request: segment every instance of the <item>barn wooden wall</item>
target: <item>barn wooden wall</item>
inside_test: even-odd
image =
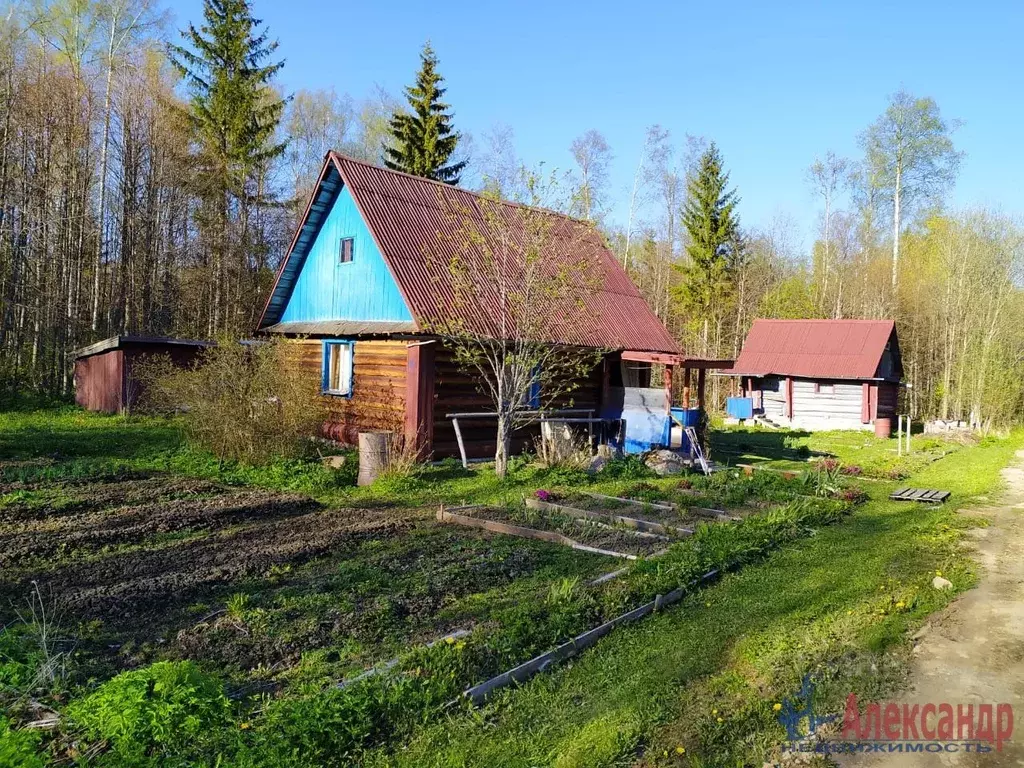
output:
[[[386,430],[403,431],[405,419],[407,345],[406,341],[374,340],[356,340],[354,347],[353,378],[353,396],[346,397],[324,395],[322,399],[330,415],[324,430],[325,436],[343,443],[357,444],[359,431]],[[322,381],[322,341],[318,339],[297,339],[288,341],[286,348],[289,358],[315,381]]]
[[[460,369],[455,362],[450,351],[438,346],[435,357],[435,384],[433,457],[438,458],[460,455],[452,420],[445,417],[450,413],[465,412],[491,412],[494,407],[487,395],[480,392],[474,376]],[[466,420],[460,419],[460,426],[466,446],[467,456],[471,458],[493,457],[496,449],[496,419]],[[601,394],[602,372],[598,365],[580,386],[561,400],[559,407],[594,408],[596,417]],[[533,442],[540,433],[539,424],[534,424],[513,434],[512,452],[517,453],[533,447]]]
[[[898,385],[890,382],[874,382],[792,379],[793,417],[791,422],[787,415],[785,378],[771,376],[754,382],[754,387],[760,391],[765,415],[774,422],[795,427],[818,430],[837,429],[873,429],[872,423],[877,418],[895,418],[897,413]],[[864,397],[866,392],[868,397],[866,421]],[[835,391],[826,391],[830,385]],[[816,383],[819,391],[815,391]]]
[[[119,413],[122,407],[123,389],[123,352],[119,349],[112,349],[76,360],[74,366],[75,398],[77,404],[88,410],[109,413]]]

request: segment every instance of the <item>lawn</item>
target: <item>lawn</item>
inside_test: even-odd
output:
[[[447,462],[356,489],[354,461],[337,471],[301,461],[257,468],[222,463],[183,445],[173,420],[97,416],[65,408],[0,414],[0,617],[0,690],[13,723],[36,719],[22,691],[39,664],[32,627],[21,626],[34,581],[45,601],[62,606],[58,651],[69,650],[66,673],[45,691],[46,712],[67,710],[63,724],[43,740],[49,755],[69,758],[85,744],[102,764],[125,764],[126,747],[96,718],[118,687],[192,668],[159,666],[193,662],[211,701],[191,704],[204,726],[185,744],[150,733],[141,764],[195,764],[198,754],[224,765],[394,764],[399,765],[613,765],[638,760],[651,764],[761,765],[784,738],[771,704],[798,690],[804,674],[816,674],[822,705],[835,705],[851,690],[874,696],[902,684],[907,632],[952,597],[928,586],[938,570],[960,591],[973,583],[972,564],[959,545],[964,525],[954,508],[996,488],[999,473],[1024,435],[967,446],[917,438],[912,457],[898,461],[891,442],[864,435],[730,431],[714,433],[715,460],[809,469],[791,482],[776,473],[727,471],[710,478],[653,478],[635,461],[614,462],[598,476],[517,461],[508,480]],[[539,489],[573,499],[583,490],[652,502],[720,508],[743,518],[743,523],[708,523],[657,559],[636,561],[620,579],[591,588],[589,579],[622,566],[623,561],[547,543],[436,523],[436,504],[479,503],[528,523],[533,513],[510,512]],[[462,689],[721,565],[733,567],[724,578],[656,616],[613,632],[592,650],[516,689],[505,689],[482,708],[450,704]],[[954,491],[953,502],[937,509],[889,502],[886,494],[899,484],[928,484]],[[394,657],[396,667],[342,688],[335,685]],[[837,499],[839,486],[866,491],[869,500],[856,507]],[[859,469],[853,476],[816,467],[825,456]],[[7,729],[0,716],[0,746],[33,736]]]

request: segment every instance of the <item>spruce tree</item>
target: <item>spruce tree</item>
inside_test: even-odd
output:
[[[444,79],[437,71],[437,58],[428,41],[421,52],[421,66],[414,86],[404,89],[411,111],[395,113],[390,122],[391,141],[384,148],[386,168],[456,185],[466,162],[449,163],[458,143],[459,135],[451,126],[452,115],[448,111],[449,105],[441,101],[446,89],[440,86]]]
[[[287,144],[275,140],[285,103],[271,87],[271,82],[285,62],[272,60],[279,43],[270,40],[261,20],[254,18],[248,0],[204,0],[204,24],[198,29],[191,23],[183,33],[185,45],[169,45],[170,59],[187,84],[191,97],[186,115],[197,152],[195,159],[196,192],[204,204],[198,215],[200,229],[204,230],[212,256],[211,283],[211,333],[228,327],[220,312],[227,303],[228,272],[232,269],[244,270],[248,260],[244,247],[249,234],[244,228],[234,236],[229,232],[234,216],[246,222],[245,209],[271,202],[271,196],[257,179],[270,162],[282,154]],[[243,243],[233,259],[229,258],[233,242]]]
[[[690,262],[680,268],[685,277],[678,292],[686,310],[691,314],[695,325],[702,328],[703,353],[710,352],[709,322],[721,314],[730,292],[732,268],[743,252],[736,207],[739,201],[734,189],[728,189],[729,175],[724,170],[722,158],[716,146],[713,142],[701,156],[698,166],[687,182],[687,199],[682,212],[682,222],[690,236],[687,248]]]

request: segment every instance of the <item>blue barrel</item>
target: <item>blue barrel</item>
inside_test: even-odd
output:
[[[688,427],[699,428],[702,414],[701,409],[686,409],[672,407],[671,411],[673,419],[684,427]],[[682,436],[681,449],[684,453],[691,453],[690,442],[684,431]]]

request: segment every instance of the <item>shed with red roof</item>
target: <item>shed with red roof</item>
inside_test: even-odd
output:
[[[754,414],[773,424],[814,430],[837,429],[874,429],[881,434],[888,434],[897,415],[898,393],[903,371],[895,323],[890,320],[840,319],[783,320],[759,319],[754,322],[731,373],[741,377],[744,393]]]

